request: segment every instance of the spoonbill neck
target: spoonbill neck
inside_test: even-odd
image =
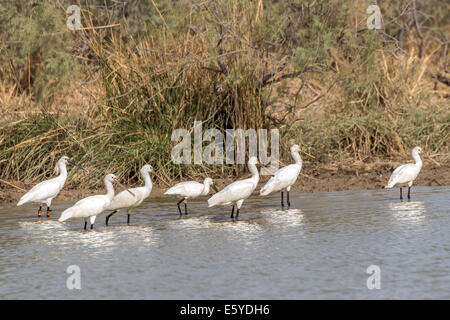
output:
[[[65,163],[61,163],[58,165],[58,169],[59,173],[58,177],[61,181],[65,182],[65,181],[67,178],[67,169]]]
[[[251,180],[252,179],[254,180],[256,184],[259,182],[259,174],[257,168],[255,164],[249,164],[249,169],[252,174]]]
[[[106,180],[104,181],[107,192],[106,194],[109,199],[110,199],[111,201],[114,196],[114,188],[112,182],[108,180]]]
[[[150,175],[151,174],[147,171],[143,172],[142,171],[141,175],[143,178],[145,183],[144,187],[148,190],[152,188],[152,181]]]
[[[205,182],[204,182],[203,186],[204,185],[202,193],[202,195],[207,195],[209,193],[210,187],[209,183]]]
[[[413,158],[415,161],[416,166],[421,167],[422,165],[422,161],[418,153],[413,153]]]
[[[291,153],[296,163],[297,164],[301,166],[302,164],[302,160],[299,154],[300,153],[296,151],[292,151]]]

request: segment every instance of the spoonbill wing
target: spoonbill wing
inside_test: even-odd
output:
[[[189,181],[187,182],[183,182],[179,183],[172,187],[163,194],[170,195],[178,195],[186,197],[194,197],[198,196],[202,192],[204,187],[203,184],[193,181]]]
[[[297,179],[300,169],[299,165],[293,164],[282,168],[277,171],[274,176],[270,178],[268,182],[264,185],[260,192],[261,195],[267,195],[273,192],[276,192],[294,184]]]
[[[109,201],[106,195],[95,195],[82,199],[76,203],[71,207],[63,211],[59,220],[61,222],[66,220],[70,218],[84,217],[88,217],[100,214],[106,209],[109,204]]]
[[[252,193],[256,187],[256,185],[250,179],[245,180],[237,181],[229,185],[219,192],[213,195],[208,201],[208,205],[209,207],[217,205],[225,205],[239,200],[248,198]]]
[[[405,183],[414,180],[418,173],[416,168],[414,164],[406,164],[398,167],[394,170],[390,178],[386,187],[387,188],[392,188],[395,184],[400,183]]]
[[[260,195],[264,196],[276,191],[278,191],[277,188],[278,183],[277,178],[277,176],[272,176],[268,181],[263,187],[260,191]]]
[[[56,197],[60,191],[62,187],[60,183],[57,179],[51,179],[42,182],[36,185],[29,191],[23,196],[22,196],[17,205],[21,205],[28,202],[35,202],[42,201],[47,199]]]
[[[136,195],[134,196],[131,194],[126,190],[124,190],[114,196],[108,208],[108,210],[115,210],[128,207],[132,207],[137,205],[141,203],[143,200],[144,196],[142,191],[141,188],[128,189],[131,191]]]

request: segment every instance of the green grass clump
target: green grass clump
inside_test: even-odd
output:
[[[243,166],[176,165],[171,161],[172,131],[181,127],[192,131],[194,121],[203,121],[203,129],[216,128],[223,132],[228,128],[241,129],[278,128],[280,132],[282,162],[290,162],[289,147],[294,142],[316,157],[315,162],[320,164],[347,159],[369,161],[376,157],[406,156],[415,145],[420,145],[430,154],[448,155],[449,116],[448,98],[436,88],[435,66],[443,67],[444,46],[435,40],[448,28],[448,5],[434,0],[432,6],[416,0],[418,9],[428,13],[429,18],[420,22],[425,27],[418,42],[418,31],[403,29],[413,23],[414,16],[410,10],[398,17],[409,1],[398,0],[395,6],[382,2],[383,21],[395,21],[378,31],[365,29],[367,3],[340,0],[322,1],[291,0],[283,1],[218,0],[214,1],[137,1],[106,3],[102,0],[77,3],[82,10],[82,31],[67,32],[65,10],[72,1],[48,1],[34,5],[6,1],[0,5],[0,80],[0,112],[6,116],[0,119],[0,179],[14,181],[38,181],[51,174],[50,169],[61,155],[66,154],[89,169],[87,173],[71,170],[73,183],[82,183],[85,187],[99,186],[105,173],[113,172],[131,184],[138,179],[139,168],[146,162],[155,167],[158,182],[169,183],[174,179],[197,179],[201,176],[221,177],[242,173]]]

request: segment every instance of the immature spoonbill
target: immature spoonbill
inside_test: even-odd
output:
[[[84,170],[85,169],[70,159],[66,156],[62,156],[58,161],[55,167],[54,172],[59,175],[54,178],[44,181],[36,185],[25,194],[21,198],[17,204],[18,207],[25,203],[32,202],[41,204],[38,211],[38,217],[41,217],[42,204],[47,204],[47,217],[50,217],[50,212],[52,211],[50,208],[52,200],[57,196],[63,187],[67,178],[67,173],[66,164],[68,163],[76,166]]]
[[[208,195],[210,190],[210,186],[213,185],[213,180],[210,178],[206,178],[203,183],[199,183],[195,181],[191,181],[183,182],[179,183],[172,187],[163,194],[168,195],[176,195],[182,197],[182,198],[177,204],[180,215],[181,216],[182,214],[180,206],[181,203],[184,202],[185,210],[185,215],[187,215],[187,200],[190,199],[195,198],[199,196],[203,196]]]
[[[302,160],[299,154],[300,148],[298,145],[293,145],[290,149],[292,156],[295,161],[295,163],[284,167],[276,171],[274,175],[264,186],[260,191],[260,196],[265,196],[275,192],[281,191],[281,206],[284,207],[283,195],[283,191],[286,190],[287,194],[287,204],[289,208],[290,205],[289,193],[292,185],[295,183],[302,168]]]
[[[110,204],[107,210],[115,210],[106,216],[106,225],[108,225],[108,222],[111,216],[122,209],[125,209],[127,213],[127,224],[131,223],[130,222],[130,213],[132,209],[138,206],[150,195],[152,188],[152,181],[150,176],[150,172],[154,172],[153,167],[147,164],[141,168],[140,173],[145,183],[143,187],[128,189],[133,192],[137,196],[133,196],[126,190],[125,190],[115,195]]]
[[[399,166],[393,172],[387,184],[384,188],[392,188],[396,185],[408,185],[408,194],[407,196],[410,200],[410,189],[414,181],[418,175],[422,167],[422,161],[419,155],[423,150],[419,147],[415,147],[412,151],[412,156],[416,163],[411,163]],[[400,199],[403,199],[402,194],[402,187],[400,186]]]
[[[208,207],[219,205],[232,205],[231,219],[233,217],[235,204],[237,207],[236,219],[238,217],[240,209],[245,199],[247,199],[253,192],[256,188],[259,181],[259,174],[256,165],[258,162],[256,157],[251,157],[248,162],[248,167],[253,176],[250,178],[234,182],[227,186],[219,192],[213,195],[208,201]]]
[[[115,180],[119,185],[123,186],[117,179],[114,174],[109,174],[104,177],[104,182],[107,192],[106,194],[102,195],[98,195],[90,196],[80,200],[71,207],[63,211],[59,219],[60,223],[71,218],[83,218],[85,222],[84,227],[86,231],[87,221],[89,217],[91,225],[91,229],[93,229],[93,225],[97,216],[107,209],[111,202],[114,196],[114,189],[112,183]],[[127,189],[130,193],[134,196],[132,192]]]

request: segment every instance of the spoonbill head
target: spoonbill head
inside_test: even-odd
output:
[[[209,178],[205,178],[204,183],[206,185],[210,186],[214,184],[213,179]]]
[[[416,155],[420,155],[423,151],[421,147],[417,146],[412,149],[412,153],[411,153],[413,158],[415,158]]]
[[[59,219],[60,222],[63,222],[69,219],[74,218],[83,218],[85,221],[84,229],[86,229],[87,223],[88,218],[91,224],[91,229],[92,229],[97,215],[101,214],[105,210],[107,209],[110,204],[114,194],[113,181],[125,188],[116,177],[114,174],[109,174],[104,177],[104,182],[107,192],[106,194],[90,196],[80,200],[71,207],[63,211]],[[127,189],[126,189],[130,194],[135,195]]]
[[[251,173],[252,173],[252,177],[242,180],[237,181],[230,184],[223,189],[219,192],[212,196],[208,201],[208,207],[212,207],[218,205],[232,205],[232,209],[231,218],[233,218],[234,211],[234,207],[237,206],[236,218],[238,217],[240,209],[245,199],[247,199],[252,194],[256,187],[259,181],[259,174],[256,165],[258,162],[256,157],[251,157],[248,162],[248,167]]]
[[[295,144],[293,145],[292,145],[290,149],[291,153],[296,152],[300,152],[300,149],[299,145]]]
[[[114,211],[107,215],[105,222],[108,226],[109,219],[116,213],[122,209],[125,209],[127,213],[127,224],[131,223],[130,222],[130,214],[132,209],[138,206],[150,195],[152,188],[152,181],[150,175],[154,170],[152,166],[147,164],[141,168],[140,173],[145,183],[145,185],[141,187],[125,190],[115,195],[107,209]],[[127,191],[132,191],[132,195],[130,192]]]
[[[146,173],[150,173],[154,172],[154,170],[152,166],[148,164],[145,164],[140,170],[140,172],[142,176],[146,174]]]
[[[180,204],[184,201],[185,211],[185,215],[188,215],[187,208],[187,200],[190,199],[196,198],[200,196],[204,196],[208,194],[210,190],[210,186],[214,184],[212,178],[205,178],[203,182],[204,183],[200,183],[195,181],[191,181],[183,182],[179,183],[167,190],[164,194],[167,195],[173,195],[181,197],[181,200],[178,201],[177,205],[180,215],[182,215]]]
[[[402,194],[402,185],[408,185],[408,199],[410,199],[410,190],[412,185],[414,181],[417,177],[422,167],[422,161],[419,155],[423,152],[421,147],[416,146],[412,150],[411,154],[416,163],[410,163],[402,165],[396,168],[392,173],[387,185],[383,188],[392,188],[397,185],[401,186],[400,187],[400,199],[403,199]]]
[[[249,166],[254,165],[256,169],[256,166],[258,163],[257,157],[253,156],[251,157],[250,158],[248,162],[248,166],[251,167]]]
[[[72,160],[67,156],[63,156],[58,160],[57,167],[62,163],[67,164],[67,163],[75,166],[83,170],[85,170],[86,169],[74,161]]]
[[[21,198],[17,204],[19,206],[29,202],[37,203],[41,204],[38,211],[38,217],[41,217],[42,204],[47,204],[47,217],[51,217],[50,216],[51,209],[50,208],[52,200],[57,196],[63,187],[67,178],[67,173],[66,164],[68,163],[76,166],[84,170],[85,169],[67,156],[62,156],[57,162],[54,171],[58,176],[54,178],[44,181],[36,185],[25,194]]]
[[[292,185],[294,185],[297,179],[302,168],[302,160],[299,154],[301,148],[295,143],[290,149],[292,156],[295,161],[295,163],[284,167],[276,171],[273,176],[269,180],[263,187],[260,191],[260,195],[264,196],[268,195],[272,193],[281,191],[281,206],[284,207],[283,195],[283,191],[287,191],[287,203],[289,208],[290,205],[289,193]]]

